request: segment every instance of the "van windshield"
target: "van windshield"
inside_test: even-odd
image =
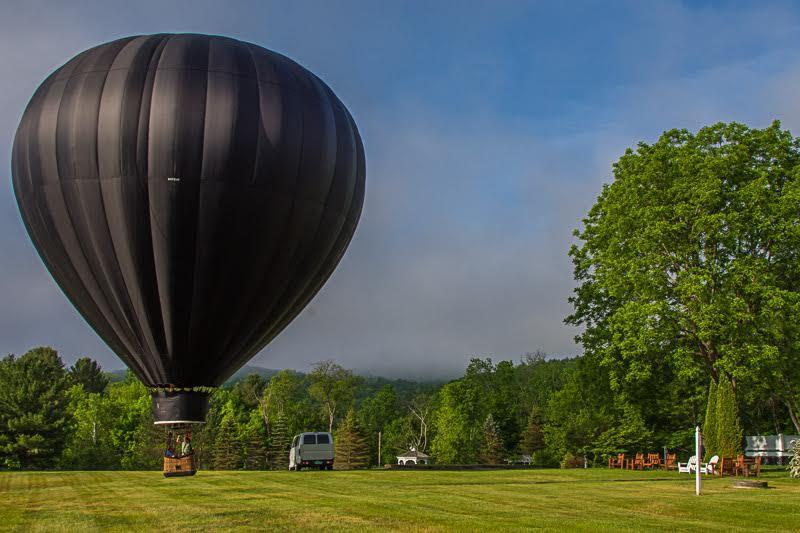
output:
[[[311,434],[312,435],[304,435],[303,438],[303,444],[306,445],[312,445],[317,443],[315,435]]]
[[[329,436],[326,434],[318,434],[317,437],[317,444],[330,444]]]

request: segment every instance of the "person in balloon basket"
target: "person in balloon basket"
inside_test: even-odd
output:
[[[175,457],[175,447],[173,439],[173,433],[169,432],[167,439],[167,444],[166,449],[164,455],[166,457]]]
[[[187,433],[184,437],[181,446],[181,456],[184,457],[192,455],[193,451],[191,443],[191,433]]]

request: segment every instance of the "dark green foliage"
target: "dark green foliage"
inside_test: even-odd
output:
[[[263,470],[267,468],[268,451],[266,441],[266,429],[260,416],[258,410],[254,408],[251,411],[251,418],[244,430],[245,463],[244,467],[249,470]]]
[[[327,418],[327,430],[332,433],[336,422],[338,414],[342,406],[348,404],[353,400],[357,386],[361,383],[361,378],[354,375],[352,371],[341,366],[329,360],[317,363],[309,376],[310,380],[308,392],[322,407],[322,411]]]
[[[11,468],[44,468],[54,466],[60,456],[66,436],[67,422],[67,399],[66,392],[68,385],[62,361],[55,350],[48,348],[36,348],[17,358],[11,354],[0,361],[0,465]]]
[[[77,360],[70,368],[68,372],[69,378],[73,384],[81,385],[86,392],[91,393],[102,393],[105,389],[109,382],[109,377],[104,373],[97,362],[88,357],[84,357]]]
[[[244,379],[238,380],[232,390],[235,401],[246,408],[251,409],[258,407],[267,383],[259,374],[249,374]]]
[[[739,388],[757,390],[762,399],[773,395],[784,405],[798,432],[797,410],[800,379],[794,365],[800,345],[800,261],[796,261],[800,246],[800,142],[776,123],[764,129],[752,129],[740,124],[715,124],[693,134],[685,130],[668,130],[653,144],[640,143],[635,150],[628,150],[614,166],[614,182],[605,187],[584,222],[584,228],[575,233],[581,242],[570,250],[578,287],[572,300],[574,311],[567,322],[585,328],[579,337],[585,351],[608,369],[613,390],[627,394],[646,392],[658,381],[689,389],[727,372]]]
[[[364,399],[359,410],[359,417],[361,426],[370,448],[370,464],[379,464],[378,455],[378,432],[384,432],[389,422],[398,415],[399,407],[396,393],[392,385],[386,384],[373,395]]]
[[[213,458],[213,462],[215,470],[233,470],[242,467],[242,447],[237,434],[236,422],[232,412],[229,408],[223,415],[215,438]]]
[[[717,419],[716,440],[718,450],[717,454],[722,457],[735,457],[742,452],[743,434],[740,423],[738,411],[738,406],[732,384],[727,375],[723,374],[720,378],[717,390],[717,398],[716,403]]]
[[[479,461],[483,464],[502,464],[504,457],[503,443],[500,438],[499,429],[491,413],[486,418],[483,425],[482,440],[479,456]]]
[[[335,462],[334,464],[336,469],[350,469],[366,467],[369,465],[369,449],[366,441],[362,433],[354,410],[350,408],[335,435]]]
[[[522,439],[520,445],[520,449],[523,454],[532,455],[536,452],[545,449],[544,432],[544,423],[541,411],[538,406],[534,406],[529,414],[526,427],[522,435]]]
[[[109,376],[105,373],[97,362],[88,357],[81,357],[68,369],[68,377],[72,384],[81,385],[86,392],[91,393],[102,393],[110,382]]]
[[[289,458],[288,460],[289,449],[291,442],[291,437],[288,431],[286,420],[286,416],[281,412],[275,417],[274,422],[271,428],[269,449],[268,452],[268,459],[269,467],[274,470],[284,470],[288,468]]]
[[[712,456],[718,453],[719,448],[717,438],[717,384],[712,380],[709,384],[707,405],[702,430],[702,434],[704,450],[704,455],[705,461],[709,461]]]

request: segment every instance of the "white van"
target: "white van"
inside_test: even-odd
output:
[[[289,454],[289,470],[295,470],[299,471],[303,468],[317,467],[321,470],[332,470],[334,461],[334,445],[331,433],[325,432],[305,432],[294,437]]]

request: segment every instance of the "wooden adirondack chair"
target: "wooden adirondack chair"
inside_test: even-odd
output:
[[[661,464],[661,458],[660,454],[656,453],[648,453],[647,458],[642,465],[647,468],[658,468]]]
[[[719,470],[720,476],[729,475],[736,475],[736,460],[731,457],[722,457],[719,461]]]
[[[760,477],[760,469],[762,461],[762,457],[761,456],[757,456],[751,465],[750,472],[752,474],[756,477]]]
[[[634,459],[629,461],[629,468],[633,470],[637,469],[642,470],[644,469],[644,453],[637,453]]]
[[[734,467],[734,472],[736,476],[741,475],[745,477],[749,477],[750,472],[748,463],[743,455],[738,455],[735,462]]]
[[[617,468],[621,469],[624,468],[625,462],[625,456],[621,453],[614,457],[609,457],[609,468]]]
[[[667,453],[666,460],[662,465],[664,470],[668,470],[677,469],[676,458],[676,454],[671,454]]]

